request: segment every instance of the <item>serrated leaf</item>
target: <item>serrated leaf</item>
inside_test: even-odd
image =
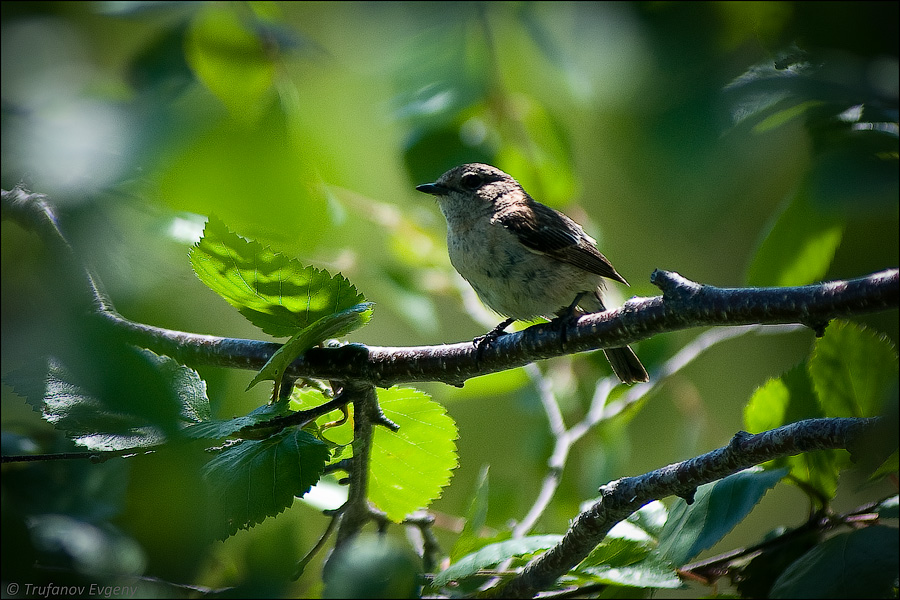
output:
[[[818,339],[812,356],[809,361],[809,371],[825,416],[832,417],[870,417],[880,413],[884,404],[895,388],[898,371],[898,358],[897,351],[886,337],[875,333],[862,326],[842,321],[835,321],[829,325],[823,337]]]
[[[210,217],[201,240],[191,249],[190,260],[195,272],[203,282],[236,308],[250,321],[265,332],[276,337],[289,337],[326,316],[350,309],[366,300],[342,275],[332,275],[326,271],[303,265],[297,260],[275,252],[255,241],[249,241],[232,232],[217,218]]]
[[[202,474],[215,509],[212,515],[214,527],[222,540],[243,528],[247,528],[281,512],[292,504],[294,497],[304,495],[320,478],[330,453],[325,444],[306,432],[295,428],[289,428],[263,440],[245,440],[221,451],[203,469]]]
[[[895,596],[899,556],[896,529],[882,526],[873,526],[838,535],[815,547],[789,566],[775,582],[770,593],[769,598],[887,598]]]
[[[758,433],[805,419],[824,417],[812,385],[805,362],[793,368],[778,378],[770,380],[755,391],[744,411],[745,428],[752,433]],[[765,464],[766,468],[789,467],[791,476],[789,481],[817,490],[820,498],[832,498],[836,492],[840,470],[847,462],[847,453],[830,450],[820,450],[777,459]]]
[[[751,286],[800,286],[818,281],[825,275],[843,235],[843,225],[837,217],[823,214],[812,206],[808,199],[806,190],[800,190],[767,233],[755,254],[747,275],[747,284]]]
[[[466,522],[450,553],[450,561],[454,562],[463,556],[484,545],[490,543],[479,535],[485,523],[488,509],[489,485],[488,479],[489,465],[485,465],[480,472],[474,496],[466,514]]]
[[[670,511],[670,516],[660,537],[660,543],[657,553],[663,560],[675,566],[683,565],[702,551],[712,546],[733,529],[753,508],[771,487],[784,477],[788,471],[783,469],[766,471],[758,467],[739,472],[714,483],[698,487],[694,503],[690,505],[680,498]]]
[[[276,402],[258,407],[246,415],[230,419],[207,419],[190,425],[182,431],[185,436],[192,439],[220,439],[233,434],[246,427],[268,421],[290,413],[288,402]]]
[[[475,574],[480,570],[493,566],[510,558],[530,554],[553,547],[561,540],[563,536],[553,535],[539,535],[504,541],[488,545],[474,553],[467,555],[443,571],[435,575],[433,582],[434,587],[441,587],[452,581],[458,580]]]
[[[261,381],[266,380],[280,381],[290,363],[307,350],[327,339],[344,335],[367,324],[372,315],[372,303],[362,303],[343,311],[325,316],[314,323],[298,332],[275,352],[250,383],[247,389],[251,388]]]
[[[458,465],[455,441],[458,436],[456,425],[443,407],[423,392],[407,388],[393,387],[387,390],[378,390],[378,400],[386,416],[400,427],[396,433],[380,426],[375,430],[370,462],[369,499],[392,520],[398,523],[411,513],[427,506],[440,495],[442,488],[448,484],[453,470]]]
[[[64,364],[59,358],[50,357],[42,370],[24,371],[12,374],[7,381],[43,418],[68,435],[76,443],[92,450],[109,451],[148,447],[160,444],[177,435],[180,428],[209,417],[210,412],[205,383],[194,370],[179,364],[170,358],[128,346],[91,348],[104,357],[102,369],[96,369],[85,356],[83,364],[72,366]],[[135,379],[129,380],[124,372]]]

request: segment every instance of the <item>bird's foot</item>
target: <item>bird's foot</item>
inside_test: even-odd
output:
[[[491,344],[495,340],[501,336],[506,334],[505,329],[516,320],[511,318],[510,318],[503,321],[490,331],[484,335],[476,337],[472,342],[476,350],[476,360],[480,360],[482,354],[485,348]]]

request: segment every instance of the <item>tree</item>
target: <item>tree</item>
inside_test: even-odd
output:
[[[344,595],[363,592],[382,597],[416,594],[425,571],[430,592],[529,594],[559,586],[630,595],[728,576],[740,595],[890,594],[896,588],[897,534],[881,522],[897,515],[884,476],[896,472],[897,288],[897,262],[896,75],[896,20],[882,4],[778,5],[463,4],[457,5],[284,4],[144,6],[99,15],[75,4],[31,8],[4,4],[4,188],[11,189],[27,172],[42,195],[4,191],[4,458],[30,454],[42,461],[4,464],[4,551],[4,581],[27,584],[185,586],[196,593],[231,587],[248,595]],[[584,221],[639,294],[618,309],[583,318],[565,334],[541,324],[504,336],[478,355],[468,340],[494,324],[449,267],[435,210],[409,190],[455,164],[475,160],[498,164],[549,205],[578,200]],[[623,390],[588,350],[637,341],[652,382]],[[743,541],[722,540],[769,491],[784,498]],[[396,541],[399,520],[417,533],[420,559],[409,558],[409,544],[365,537],[370,523]],[[322,514],[308,508],[345,473],[349,495]],[[835,20],[854,33],[837,40],[813,35]],[[851,497],[841,471],[874,483]],[[847,578],[828,561],[845,556],[862,576]],[[244,315],[209,296],[190,270]],[[458,534],[449,513],[466,517]],[[74,541],[101,540],[88,552]],[[675,493],[682,501],[646,503]],[[792,528],[762,540],[776,525]],[[23,413],[21,396],[38,412]]]

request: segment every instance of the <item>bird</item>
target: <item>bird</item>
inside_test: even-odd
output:
[[[596,241],[568,216],[533,199],[512,176],[493,166],[480,163],[468,163],[450,169],[433,182],[415,186],[418,191],[435,196],[447,223],[447,244],[451,264],[473,288],[483,303],[506,319],[485,336],[476,339],[476,345],[493,342],[514,320],[528,321],[538,317],[564,322],[586,312],[600,312],[606,310],[603,300],[604,278],[629,285],[596,246]],[[625,346],[603,349],[616,376],[626,384],[650,381],[647,371],[631,348]]]

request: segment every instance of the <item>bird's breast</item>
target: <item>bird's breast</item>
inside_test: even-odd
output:
[[[598,276],[528,249],[511,233],[502,226],[484,221],[476,222],[469,221],[467,229],[448,229],[448,249],[451,262],[458,272],[470,283],[484,303],[499,314],[523,320],[552,315],[570,304],[579,292],[595,290],[601,281]]]

